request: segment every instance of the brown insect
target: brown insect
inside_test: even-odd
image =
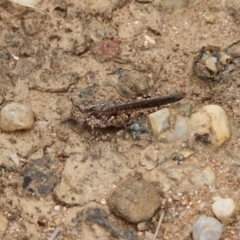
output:
[[[100,103],[95,105],[90,105],[85,108],[82,104],[78,105],[73,103],[80,111],[73,111],[72,115],[70,118],[82,124],[85,123],[93,128],[119,127],[128,126],[139,118],[143,116],[153,112],[157,110],[160,106],[176,102],[184,98],[186,94],[182,92],[179,92],[172,95],[150,99],[139,100],[135,101],[122,103],[118,104]]]

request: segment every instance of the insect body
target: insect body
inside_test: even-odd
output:
[[[176,102],[184,98],[186,94],[182,92],[179,92],[172,95],[150,99],[139,100],[135,101],[118,104],[112,104],[104,103],[93,105],[86,107],[80,106],[76,106],[79,108],[81,115],[73,113],[73,119],[80,123],[86,123],[93,128],[119,127],[127,126],[133,122],[140,117],[141,117],[157,110],[160,106]]]

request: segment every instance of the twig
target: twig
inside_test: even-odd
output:
[[[156,238],[158,234],[162,221],[165,213],[163,210],[160,216],[156,230],[154,236],[152,240],[156,240]]]
[[[56,227],[50,238],[47,240],[54,240],[56,237],[60,229],[59,227]]]

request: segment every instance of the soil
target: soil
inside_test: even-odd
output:
[[[142,178],[154,184],[162,199],[160,209],[149,221],[149,232],[155,234],[161,208],[166,212],[157,239],[183,239],[192,240],[191,227],[198,217],[203,214],[213,216],[211,206],[214,196],[229,197],[236,201],[240,200],[239,180],[240,150],[240,104],[239,58],[240,50],[239,35],[240,9],[238,0],[223,1],[179,0],[173,1],[147,0],[65,1],[50,0],[39,3],[35,8],[14,9],[8,1],[0,1],[0,103],[2,107],[11,102],[26,102],[31,105],[35,116],[35,125],[32,130],[9,132],[2,131],[0,135],[0,233],[1,239],[48,239],[56,229],[59,231],[55,239],[148,239],[143,231],[138,231],[135,224],[129,223],[111,213],[108,206],[108,201],[116,187],[129,177]],[[199,141],[192,141],[188,137],[167,143],[159,142],[152,134],[145,117],[142,118],[144,130],[135,136],[124,127],[95,129],[83,123],[81,114],[78,123],[69,119],[75,110],[73,103],[78,102],[88,107],[95,104],[128,101],[149,97],[166,96],[183,90],[187,95],[181,102],[168,105],[172,110],[183,104],[191,104],[191,112],[200,105],[217,104],[225,109],[230,119],[232,127],[232,138],[222,146],[217,148]],[[230,55],[235,68],[222,77],[203,77],[206,69],[198,69],[198,75],[193,71],[194,59],[202,53],[202,48],[211,46]],[[181,164],[181,171],[200,171],[209,166],[214,170],[217,180],[213,186],[193,187],[182,185],[187,174],[183,178],[174,180],[167,177],[166,171]],[[233,222],[224,224],[222,239],[240,239],[240,217],[237,215]],[[176,160],[175,153],[185,147],[190,149],[195,153],[185,160]],[[13,155],[21,161],[18,166],[13,160]]]

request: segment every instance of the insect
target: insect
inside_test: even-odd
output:
[[[132,123],[142,116],[149,114],[157,110],[160,106],[176,102],[184,98],[186,94],[181,92],[174,93],[176,94],[150,99],[138,100],[129,102],[113,104],[105,103],[101,103],[85,107],[81,104],[77,105],[73,103],[78,109],[78,111],[73,111],[70,118],[81,124],[85,123],[91,127],[92,129],[97,128],[117,127],[117,128],[130,125]]]

